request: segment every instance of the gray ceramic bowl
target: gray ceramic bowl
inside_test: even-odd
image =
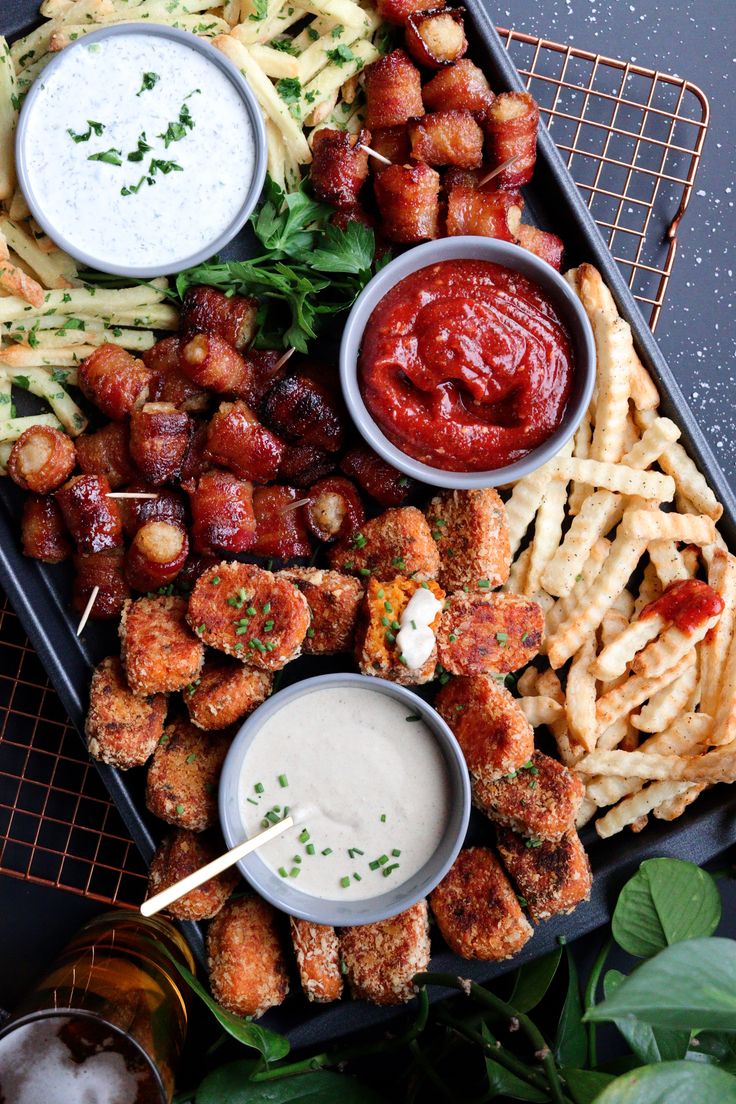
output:
[[[43,81],[35,81],[31,86],[20,113],[15,140],[16,167],[19,185],[35,219],[53,241],[85,266],[116,275],[128,277],[150,278],[169,274],[204,262],[228,244],[243,227],[257,202],[264,184],[267,164],[267,141],[263,117],[256,98],[239,70],[219,51],[204,40],[188,32],[162,25],[149,25],[142,23],[123,23],[109,26],[81,37],[67,46],[49,63],[43,73],[47,77],[66,62],[70,51],[86,48],[101,40],[121,35],[142,35],[176,41],[198,52],[222,71],[231,82],[242,99],[253,128],[255,157],[252,180],[239,210],[227,229],[199,251],[174,263],[133,268],[116,264],[114,258],[108,260],[79,249],[66,235],[63,228],[55,225],[47,217],[30,184],[26,152],[26,134],[35,104],[43,90]],[[104,228],[100,228],[100,244],[104,245]]]
[[[568,284],[549,264],[516,245],[484,237],[458,236],[425,243],[403,253],[376,274],[357,299],[347,319],[340,348],[340,374],[343,393],[352,418],[367,443],[388,462],[404,473],[422,482],[445,488],[475,488],[508,484],[525,476],[551,459],[575,432],[590,402],[595,380],[595,348],[591,327],[582,305]],[[365,327],[375,307],[389,290],[407,276],[437,262],[458,259],[483,260],[505,266],[537,283],[551,298],[570,333],[575,360],[575,368],[571,392],[561,424],[545,442],[522,459],[503,468],[470,473],[442,470],[413,459],[393,444],[380,429],[364,403],[358,381],[358,359]]]
[[[470,811],[470,783],[466,764],[458,744],[447,725],[431,706],[410,690],[382,679],[347,673],[324,675],[301,681],[277,693],[255,711],[240,729],[229,750],[223,766],[219,788],[219,808],[222,831],[229,849],[248,838],[240,813],[238,795],[241,773],[247,752],[264,723],[288,703],[313,691],[328,688],[358,687],[391,696],[421,716],[438,741],[445,760],[451,793],[450,820],[439,847],[431,858],[415,875],[388,891],[369,899],[350,901],[319,898],[301,891],[269,868],[256,852],[237,863],[241,873],[258,893],[276,907],[290,914],[312,922],[340,927],[374,922],[399,913],[426,896],[446,874],[458,854],[466,833]]]

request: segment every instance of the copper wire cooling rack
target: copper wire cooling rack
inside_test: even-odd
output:
[[[652,328],[656,325],[675,257],[677,228],[689,202],[708,123],[708,102],[701,90],[686,80],[507,29],[498,31],[533,96],[587,203]],[[8,604],[0,604],[0,871],[25,880],[58,887],[107,903],[135,905],[141,901],[146,881],[143,864],[45,675]]]

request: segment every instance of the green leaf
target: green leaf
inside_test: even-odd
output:
[[[736,1076],[736,1035],[730,1035],[725,1033],[704,1031],[699,1033],[690,1040],[690,1048],[687,1053],[688,1059],[716,1064]]]
[[[591,1104],[598,1099],[598,1094],[610,1083],[615,1079],[614,1075],[602,1072],[577,1069],[563,1069],[561,1072],[575,1104]]]
[[[281,1104],[285,1102],[305,1102],[309,1104],[382,1104],[382,1098],[372,1090],[352,1078],[342,1074],[325,1071],[314,1072],[273,1081],[253,1082],[248,1080],[253,1068],[253,1062],[237,1062],[222,1067],[206,1077],[197,1090],[194,1104]]]
[[[524,1013],[529,1012],[537,1006],[545,995],[555,975],[559,965],[563,949],[559,947],[548,954],[534,961],[527,963],[518,969],[513,989],[508,1001],[517,1011]]]
[[[644,861],[637,872],[621,891],[612,920],[612,929],[615,940],[624,950],[637,957],[648,958],[667,946],[680,941],[710,935],[715,931],[721,916],[721,899],[715,882],[709,874],[692,863],[677,859],[659,858]]]
[[[549,1100],[548,1094],[528,1084],[491,1058],[486,1057],[485,1062],[489,1093],[489,1099],[499,1096],[516,1100],[538,1102],[543,1104]],[[488,1042],[492,1042],[492,1036],[484,1023],[480,1028],[484,1039]]]
[[[736,1104],[736,1077],[714,1067],[688,1061],[679,1061],[641,1067],[615,1079],[596,1099],[595,1104]]]
[[[587,1040],[583,1022],[583,1011],[575,963],[567,945],[565,949],[568,968],[568,990],[558,1026],[554,1052],[558,1065],[574,1068],[584,1066],[587,1059]]]
[[[364,224],[356,221],[350,221],[344,230],[332,225],[326,227],[321,239],[323,247],[314,250],[310,256],[311,265],[319,271],[332,272],[344,272],[356,274],[369,271],[375,248],[375,238],[373,230]]]
[[[641,1063],[645,1065],[665,1061],[683,1059],[687,1051],[690,1035],[689,1031],[675,1031],[663,1028],[655,1029],[648,1024],[638,1020],[632,1015],[615,1020],[615,1025]],[[608,970],[604,980],[604,992],[606,997],[612,996],[618,989],[626,976],[617,970]]]
[[[736,941],[722,938],[710,937],[681,942],[666,948],[655,957],[643,963],[621,983],[616,992],[586,1013],[585,1021],[608,1021],[631,1015],[653,1026],[682,1030],[695,1029],[736,1032]]]

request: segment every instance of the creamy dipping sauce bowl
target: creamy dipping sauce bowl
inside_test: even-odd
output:
[[[224,763],[219,788],[220,822],[229,849],[261,829],[261,818],[276,806],[281,817],[286,805],[296,817],[306,807],[315,810],[280,837],[237,863],[242,875],[259,894],[280,910],[315,923],[342,927],[375,922],[401,912],[423,898],[439,883],[454,862],[466,834],[471,805],[469,775],[461,750],[449,728],[432,707],[411,690],[381,679],[355,674],[330,674],[301,681],[275,694],[249,717],[234,739]],[[330,717],[337,721],[354,716],[353,748],[346,728],[334,728],[332,741],[325,731]],[[311,770],[324,800],[312,800],[299,785]],[[382,783],[369,767],[371,758],[387,768]],[[299,751],[309,750],[311,741],[323,754],[299,758]],[[321,882],[320,891],[312,891],[306,883],[311,878]],[[340,807],[345,821],[328,821]],[[373,735],[366,731],[377,718],[379,723]],[[344,747],[335,737],[345,731]],[[363,748],[365,761],[357,761]]]
[[[221,52],[189,32],[163,26],[135,23],[111,25],[66,45],[31,86],[20,113],[15,142],[18,181],[33,216],[50,238],[85,266],[116,275],[143,278],[165,275],[202,263],[223,248],[241,230],[258,201],[266,174],[267,146],[262,111],[242,74]]]

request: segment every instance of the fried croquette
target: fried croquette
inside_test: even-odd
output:
[[[143,765],[153,753],[162,734],[167,705],[165,695],[157,694],[141,697],[133,694],[127,684],[120,659],[114,655],[103,660],[94,671],[90,691],[90,702],[85,727],[88,751],[93,758],[123,769]]]
[[[503,584],[508,578],[511,560],[509,536],[505,506],[493,487],[467,490],[450,490],[442,492],[431,500],[425,512],[440,554],[440,569],[438,580],[446,591],[460,590],[467,586],[473,592],[477,589],[479,580],[486,581],[491,589]]]
[[[514,697],[491,674],[452,678],[439,692],[435,700],[435,707],[452,730],[463,752],[473,780],[488,782],[508,775],[529,760],[534,750],[534,732]]]
[[[309,1002],[326,1003],[340,999],[343,989],[343,981],[340,966],[340,949],[337,935],[333,927],[313,923],[291,916],[290,927],[293,946],[302,989]]]
[[[191,722],[200,729],[215,730],[226,728],[251,712],[267,698],[271,692],[273,678],[270,672],[227,660],[212,659],[206,661],[199,678],[184,691],[183,696]]]
[[[125,601],[119,627],[122,660],[128,683],[134,694],[147,695],[183,689],[198,677],[204,660],[204,647],[187,626],[185,619],[187,604],[184,598],[156,596]]]
[[[311,619],[302,647],[303,653],[328,655],[352,650],[359,605],[363,595],[363,586],[357,579],[339,572],[315,567],[297,568],[280,571],[279,576],[288,580],[303,593],[308,603]]]
[[[503,777],[491,780],[486,777],[475,777],[472,783],[473,803],[491,819],[531,839],[558,841],[574,825],[584,794],[584,786],[579,776],[562,764],[539,751],[535,751],[526,762]]]
[[[221,733],[205,733],[182,719],[165,728],[148,770],[146,789],[146,806],[152,813],[169,823],[198,833],[217,823],[217,788],[221,767],[230,743],[229,738]]]
[[[430,895],[430,905],[441,933],[451,951],[467,959],[498,961],[510,958],[520,950],[532,935],[532,928],[522,911],[514,891],[494,853],[488,848],[474,847],[461,850],[450,871]]]
[[[155,853],[149,870],[148,896],[151,897],[198,870],[222,854],[225,849],[224,844],[215,836],[194,833],[188,830],[178,829],[163,838]],[[199,921],[212,918],[219,912],[233,891],[239,879],[237,868],[232,867],[182,896],[168,907],[166,912],[177,920]]]
[[[397,640],[401,616],[413,596],[420,587],[425,586],[442,604],[445,594],[433,579],[423,584],[416,580],[398,576],[385,582],[369,578],[356,629],[356,658],[361,672],[365,675],[378,676],[403,685],[418,685],[426,683],[434,677],[437,661],[436,644],[424,664],[418,668],[409,668],[402,659]],[[442,614],[438,612],[430,627],[436,632]]]
[[[497,833],[497,846],[502,860],[509,874],[525,901],[532,920],[537,923],[556,915],[571,913],[581,902],[589,899],[592,879],[588,858],[576,831],[573,827],[557,842],[525,839],[507,828],[499,827]]]
[[[288,580],[255,565],[236,562],[222,562],[205,571],[198,579],[191,593],[187,618],[190,626],[205,643],[259,669],[272,671],[280,669],[300,654],[302,643],[309,627],[309,606],[303,594]]]
[[[329,550],[330,565],[335,569],[366,578],[370,575],[380,579],[388,579],[398,574],[410,576],[418,581],[436,579],[440,566],[439,552],[424,515],[413,506],[389,510],[362,525],[359,531]]]
[[[544,629],[544,613],[538,604],[521,596],[509,594],[468,594],[463,591],[455,591],[449,596],[437,635],[437,644],[440,663],[452,674],[469,675],[485,672],[507,673],[518,669],[530,661],[539,651]]]
[[[343,929],[340,935],[340,948],[345,972],[352,995],[378,1005],[396,1005],[410,1000],[416,991],[412,979],[416,973],[427,969],[430,958],[430,946],[427,902],[422,900],[407,910],[391,918],[377,922]]]
[[[238,1015],[257,1018],[271,1008],[281,1004],[289,991],[287,967],[278,929],[277,914],[270,904],[255,895],[249,895],[228,902],[209,926],[207,936],[207,960],[210,985],[213,996],[222,1007]]]

